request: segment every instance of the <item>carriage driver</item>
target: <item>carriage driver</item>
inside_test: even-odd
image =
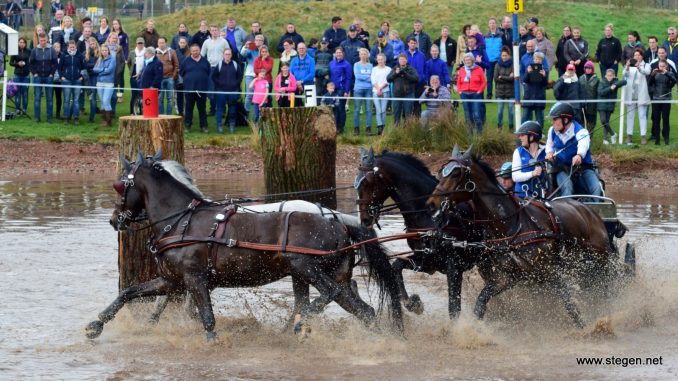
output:
[[[599,178],[590,152],[590,138],[588,130],[574,120],[575,111],[569,103],[563,102],[558,102],[551,109],[548,115],[553,125],[548,132],[546,147],[546,159],[552,162],[557,185],[560,190],[560,196],[566,196],[573,195],[575,190],[580,194],[603,196]]]
[[[542,128],[540,124],[534,121],[525,121],[515,133],[519,137],[520,145],[513,153],[512,166],[515,170],[512,173],[512,177],[515,184],[515,195],[522,198],[531,197],[538,197],[542,198],[546,195],[541,193],[546,184],[545,180],[545,172],[542,167],[546,155],[544,147],[540,143],[542,136]]]

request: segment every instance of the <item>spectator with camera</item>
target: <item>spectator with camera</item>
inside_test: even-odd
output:
[[[420,121],[422,127],[425,127],[430,119],[435,117],[439,114],[441,110],[447,106],[451,97],[450,91],[446,87],[442,85],[441,81],[438,75],[433,75],[429,78],[430,86],[426,86],[419,98],[419,103],[426,103],[426,109],[422,112]]]
[[[639,48],[635,50],[633,58],[627,61],[624,71],[624,78],[627,82],[627,89],[624,93],[623,101],[625,102],[628,108],[626,113],[627,121],[627,135],[626,144],[629,145],[633,144],[633,136],[635,115],[637,110],[639,115],[639,120],[641,140],[641,144],[647,144],[646,134],[647,130],[647,110],[651,100],[649,95],[647,78],[651,73],[651,66],[644,62],[644,51]]]
[[[402,53],[398,56],[398,65],[388,74],[387,78],[388,82],[393,84],[393,97],[396,98],[392,102],[394,126],[399,125],[401,117],[404,119],[410,117],[413,111],[412,107],[412,103],[409,99],[414,98],[416,86],[419,81],[419,77],[416,70],[412,66],[408,64],[408,58],[406,54]]]

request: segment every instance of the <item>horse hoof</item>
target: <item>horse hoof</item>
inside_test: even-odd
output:
[[[85,330],[87,338],[90,339],[94,339],[98,337],[99,337],[103,330],[104,323],[98,320],[97,321],[93,321],[88,324]]]
[[[305,341],[309,336],[312,330],[310,326],[308,324],[302,323],[297,323],[296,325],[295,323],[294,331],[297,336],[298,340],[300,343]]]
[[[416,313],[414,314],[420,315],[424,312],[424,308],[423,303],[420,298],[417,294],[413,294],[405,304],[406,309],[411,312]]]
[[[218,339],[217,334],[213,331],[209,331],[207,332],[206,333],[206,338],[209,344],[210,343],[218,343]]]

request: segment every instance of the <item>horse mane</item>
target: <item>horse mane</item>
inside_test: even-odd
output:
[[[432,175],[428,167],[419,159],[412,154],[395,152],[391,151],[384,150],[378,158],[388,160],[396,163],[402,166],[406,166],[415,171],[423,174],[427,176],[431,181],[437,182],[436,178]],[[411,171],[407,171],[407,173],[411,174]]]
[[[497,186],[500,190],[505,191],[499,184],[496,179],[497,178],[495,170],[486,162],[479,157],[481,156],[472,155],[472,161],[478,164],[481,169],[490,181],[497,184]]]
[[[187,171],[181,164],[176,161],[170,160],[165,160],[157,162],[167,174],[168,174],[175,180],[192,192],[197,197],[195,198],[205,199],[205,197],[201,191],[196,186],[193,179]]]

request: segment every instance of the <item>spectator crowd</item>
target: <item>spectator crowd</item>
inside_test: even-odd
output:
[[[96,26],[87,16],[79,20],[79,27],[63,9],[55,9],[49,25],[36,25],[32,38],[19,38],[19,53],[10,59],[16,85],[32,83],[34,94],[34,119],[42,121],[41,106],[45,97],[47,122],[79,123],[88,99],[90,123],[100,111],[104,126],[110,126],[118,106],[122,104],[127,69],[132,90],[129,106],[132,113],[142,88],[158,88],[160,113],[183,115],[186,132],[191,131],[197,107],[199,130],[209,132],[208,119],[214,117],[217,132],[232,132],[247,119],[257,121],[265,107],[304,107],[304,88],[315,87],[321,103],[333,107],[338,132],[344,134],[349,100],[353,102],[353,134],[381,134],[387,126],[387,114],[392,113],[395,127],[411,116],[419,117],[423,128],[444,109],[454,105],[451,94],[458,93],[469,133],[480,133],[487,124],[486,99],[498,103],[497,128],[514,130],[514,80],[518,76],[522,91],[523,120],[534,120],[543,127],[547,92],[551,88],[555,98],[573,104],[576,120],[592,132],[600,118],[605,143],[617,138],[609,124],[620,88],[625,86],[626,142],[632,145],[637,113],[641,145],[649,141],[669,143],[670,102],[676,81],[678,42],[675,26],[667,28],[667,37],[650,36],[644,41],[636,31],[630,31],[623,43],[616,35],[613,24],[606,25],[597,44],[588,41],[579,27],[564,26],[560,36],[539,26],[539,19],[532,17],[518,29],[519,73],[513,72],[513,33],[510,17],[490,18],[482,29],[479,25],[464,25],[455,40],[449,26],[442,26],[436,35],[430,35],[421,19],[412,21],[412,30],[401,34],[385,21],[371,34],[359,17],[346,26],[341,16],[333,16],[322,36],[304,37],[293,22],[288,23],[279,38],[264,34],[260,22],[253,21],[244,29],[231,15],[224,26],[201,21],[196,32],[191,35],[188,25],[180,23],[174,36],[161,36],[150,19],[143,30],[129,36],[119,19],[100,17]],[[25,113],[28,105],[28,86],[20,86],[16,96],[17,111]],[[4,17],[15,15],[16,2],[8,0]],[[276,64],[270,53],[273,48],[280,57]],[[557,81],[549,81],[550,72],[557,71]],[[652,123],[648,137],[648,120]]]

